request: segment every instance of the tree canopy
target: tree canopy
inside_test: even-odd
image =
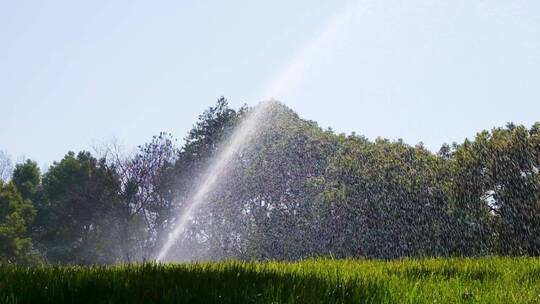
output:
[[[436,256],[540,255],[540,122],[528,127],[510,123],[478,134],[462,143],[444,144],[437,153],[428,150],[421,143],[413,146],[403,142],[379,138],[373,141],[357,134],[345,135],[322,129],[313,121],[304,120],[283,104],[275,103],[258,123],[260,127],[247,146],[232,157],[226,167],[227,171],[209,193],[171,250],[173,259],[297,259],[315,256],[387,258]],[[42,174],[35,162],[28,160],[15,166],[0,185],[0,261],[7,263],[28,263],[39,255],[46,262],[83,264],[143,261],[154,258],[183,211],[188,205],[209,163],[222,151],[234,130],[253,110],[246,106],[233,110],[223,97],[201,115],[180,146],[171,134],[162,132],[132,153],[125,154],[112,144],[98,152],[68,152],[62,160],[55,162]]]

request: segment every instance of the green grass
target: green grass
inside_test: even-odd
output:
[[[84,267],[71,266],[65,267],[44,266],[31,268],[11,266],[0,266],[0,302],[5,303],[540,303],[540,258],[486,258],[482,259],[442,259],[383,261],[361,260],[311,260],[287,263],[275,262],[233,262],[160,265],[156,264]]]

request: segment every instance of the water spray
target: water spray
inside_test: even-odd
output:
[[[229,168],[228,164],[237,153],[245,148],[247,143],[249,143],[257,133],[265,116],[268,111],[276,101],[263,101],[252,109],[234,130],[232,134],[224,144],[223,148],[206,169],[205,173],[193,196],[189,199],[185,208],[179,213],[179,217],[172,230],[169,234],[166,242],[157,255],[156,261],[163,262],[167,257],[171,248],[179,237],[189,226],[192,215],[203,205],[208,194],[214,189],[218,182],[226,176]]]

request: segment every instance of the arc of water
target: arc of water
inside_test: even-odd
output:
[[[204,202],[206,197],[214,187],[218,181],[226,175],[228,169],[227,165],[235,154],[243,149],[250,140],[257,132],[264,114],[272,102],[262,102],[251,111],[247,115],[235,129],[223,148],[221,153],[217,155],[206,170],[201,183],[187,205],[181,212],[177,221],[169,235],[167,240],[159,252],[156,259],[158,262],[162,262],[167,256],[172,246],[183,231],[188,227],[191,216]]]
[[[252,111],[235,130],[230,139],[222,151],[209,166],[199,187],[188,203],[187,207],[183,210],[177,222],[157,257],[157,261],[163,261],[177,238],[187,226],[192,215],[204,202],[206,196],[226,173],[228,163],[236,152],[240,151],[254,134],[260,126],[258,122],[272,102],[263,102],[256,107]],[[271,96],[281,98],[293,88],[298,87],[298,83],[304,76],[311,65],[327,52],[332,49],[335,44],[343,39],[353,20],[357,17],[363,6],[362,1],[352,0],[346,10],[334,16],[314,40],[307,44],[298,55],[293,58],[282,72],[272,81],[263,98]]]

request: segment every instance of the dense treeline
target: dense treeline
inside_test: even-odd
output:
[[[191,224],[171,251],[174,259],[295,259],[313,256],[386,258],[436,256],[540,255],[540,122],[529,128],[509,124],[505,127],[478,133],[474,139],[459,144],[443,145],[436,154],[420,145],[410,146],[401,141],[378,139],[371,141],[355,134],[345,135],[321,129],[314,122],[303,120],[283,105],[276,103],[265,120],[260,122],[263,127],[247,148],[238,153],[228,166],[227,175],[207,198],[207,203],[191,218]],[[105,146],[98,152],[69,152],[42,174],[35,162],[28,160],[11,167],[10,162],[0,155],[0,263],[28,263],[39,262],[85,264],[141,261],[153,258],[165,240],[179,213],[186,206],[210,159],[224,148],[220,144],[251,109],[244,107],[238,110],[231,109],[223,98],[202,114],[179,148],[171,135],[163,132],[131,154],[125,154],[114,144]]]

